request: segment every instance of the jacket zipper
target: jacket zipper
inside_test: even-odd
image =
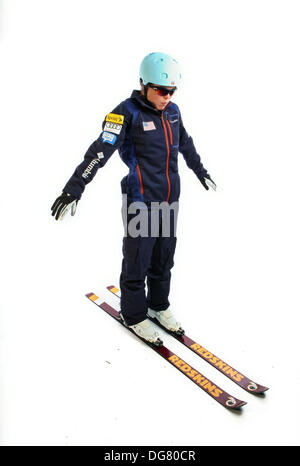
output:
[[[137,165],[137,168],[139,180],[140,184],[141,194],[144,195],[144,190],[142,180],[140,168],[138,163]]]
[[[171,186],[170,182],[169,173],[169,162],[170,152],[168,136],[166,127],[163,116],[163,111],[161,115],[163,127],[164,129],[166,142],[167,148],[167,160],[166,171],[166,175],[168,183],[168,195],[166,201],[167,202],[169,201],[170,195]]]
[[[168,120],[166,120],[169,130],[170,136],[170,141],[173,146],[173,144],[172,132],[170,124]]]

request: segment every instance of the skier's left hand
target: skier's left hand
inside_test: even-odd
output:
[[[213,180],[211,178],[209,174],[206,174],[206,175],[200,178],[200,181],[206,190],[209,190],[209,188],[214,189],[212,190],[216,191],[217,187]]]

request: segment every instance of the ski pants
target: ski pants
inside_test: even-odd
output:
[[[171,271],[170,271],[174,264],[173,260],[176,246],[177,239],[175,235],[176,228],[171,221],[170,237],[162,236],[161,221],[160,216],[159,235],[156,237],[145,237],[139,236],[135,238],[127,235],[123,239],[123,254],[122,269],[120,278],[121,300],[121,311],[127,325],[134,325],[146,319],[146,316],[148,307],[154,310],[159,311],[166,310],[170,304],[168,298],[170,289]],[[145,281],[147,281],[147,294],[146,296]]]

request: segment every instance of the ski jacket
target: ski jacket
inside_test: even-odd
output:
[[[83,161],[77,168],[63,190],[80,199],[85,187],[93,178],[99,168],[104,166],[115,150],[119,150],[119,155],[129,169],[128,175],[123,178],[121,182],[122,193],[127,194],[129,201],[142,201],[146,203],[165,201],[171,203],[178,200],[180,193],[180,180],[178,172],[178,152],[182,153],[187,164],[194,172],[199,179],[207,174],[193,143],[192,137],[188,135],[183,125],[181,116],[178,106],[170,101],[162,111],[157,110],[142,96],[140,91],[135,90],[130,97],[121,103],[110,113],[105,118],[99,138],[91,145],[86,153]]]

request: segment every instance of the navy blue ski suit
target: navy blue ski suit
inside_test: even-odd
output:
[[[104,166],[115,150],[119,151],[120,157],[129,169],[128,175],[121,180],[122,193],[127,195],[128,202],[142,201],[149,206],[151,202],[166,202],[170,204],[179,199],[180,191],[180,180],[178,172],[178,151],[182,154],[189,168],[191,168],[199,179],[203,178],[207,173],[195,148],[193,141],[184,128],[178,106],[170,101],[162,111],[155,109],[150,102],[143,97],[140,91],[135,90],[130,97],[117,106],[104,120],[100,136],[89,148],[82,163],[78,166],[63,190],[80,199],[85,187],[93,178],[99,168]],[[134,238],[126,235],[123,240],[123,258],[120,285],[122,295],[121,302],[122,313],[128,325],[133,325],[145,319],[148,306],[157,311],[169,308],[168,294],[169,296],[171,271],[176,244],[175,232],[171,231],[171,237],[142,237]],[[148,292],[147,299],[145,293],[145,281],[147,277]]]

